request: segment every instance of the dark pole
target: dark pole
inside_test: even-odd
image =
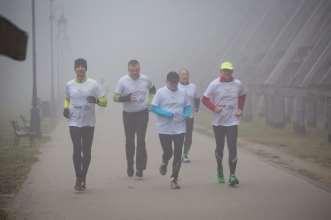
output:
[[[58,38],[57,45],[58,57],[57,61],[58,66],[57,71],[57,103],[58,103],[62,102],[60,98],[62,93],[60,92],[62,91],[60,87],[62,78],[63,70],[62,66],[63,64],[63,50],[64,52],[63,44],[65,36],[66,26],[67,21],[63,13],[58,20],[57,22]]]
[[[37,82],[36,63],[36,42],[35,13],[35,0],[32,0],[32,52],[33,72],[33,89],[32,100],[31,119],[31,131],[38,136],[42,135],[41,134],[40,125],[40,111],[38,107],[37,87]]]
[[[56,106],[55,101],[55,93],[54,88],[55,90],[54,79],[54,33],[54,25],[53,27],[54,19],[53,4],[54,0],[50,0],[50,36],[51,52],[50,56],[51,72],[51,112],[52,116],[54,116],[56,112],[55,107]]]

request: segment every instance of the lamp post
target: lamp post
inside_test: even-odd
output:
[[[55,107],[56,106],[55,99],[55,91],[54,79],[55,75],[54,70],[54,24],[54,19],[55,19],[53,7],[54,0],[50,0],[50,51],[51,49],[50,58],[51,77],[51,102],[50,104],[51,108],[51,112],[52,116],[54,116],[56,112]]]
[[[36,35],[35,14],[35,0],[32,0],[32,60],[33,66],[32,64],[33,72],[33,86],[32,101],[31,116],[30,120],[31,126],[31,131],[38,136],[41,136],[40,121],[40,111],[38,105],[39,103],[37,93],[37,83],[36,62]]]
[[[66,35],[66,30],[67,20],[64,15],[65,14],[62,14],[57,21],[57,28],[58,32],[57,37],[58,35],[57,49],[58,53],[57,66],[58,64],[57,73],[57,100],[59,104],[61,102],[60,97],[62,97],[62,92],[61,94],[62,88],[61,90],[62,86],[61,80],[63,79],[62,75],[64,70],[63,67],[64,61],[63,63],[64,55],[64,43]]]

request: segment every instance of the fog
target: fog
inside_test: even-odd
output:
[[[176,70],[182,67],[188,67],[191,71],[194,79],[196,75],[216,71],[216,65],[219,59],[220,48],[217,42],[224,41],[223,30],[215,21],[227,19],[227,15],[220,13],[220,9],[224,7],[224,3],[219,1],[211,1],[209,5],[201,1],[142,1],[133,3],[132,1],[64,1],[56,0],[54,4],[55,19],[58,20],[63,14],[67,20],[67,28],[61,33],[55,21],[54,33],[55,39],[54,45],[55,78],[59,75],[59,87],[61,91],[65,82],[74,77],[73,66],[73,59],[80,57],[87,58],[89,76],[97,79],[103,77],[109,83],[113,85],[121,75],[125,74],[128,60],[134,58],[140,60],[142,67],[142,72],[148,75],[159,85],[163,82],[166,71]],[[19,0],[9,1],[2,0],[0,4],[0,13],[29,33],[28,55],[26,61],[22,62],[13,61],[6,57],[0,57],[1,73],[1,103],[7,103],[0,108],[3,118],[11,117],[21,111],[28,111],[31,100],[32,87],[31,36],[31,2]],[[44,100],[50,100],[50,38],[49,1],[36,1],[37,72],[38,76],[38,96]]]
[[[284,55],[286,50],[298,34],[319,10],[330,7],[328,1],[293,0],[289,1],[257,0],[235,0],[231,1],[221,0],[177,0],[156,1],[148,0],[136,1],[122,0],[124,1],[104,0],[91,1],[85,0],[55,0],[53,6],[55,18],[54,25],[54,63],[56,98],[62,100],[64,83],[74,77],[73,64],[74,59],[80,57],[87,59],[89,76],[96,79],[104,78],[112,90],[119,77],[127,73],[127,62],[131,59],[138,59],[142,66],[142,72],[150,77],[158,87],[163,84],[166,73],[171,70],[178,70],[183,67],[188,68],[191,73],[192,81],[197,83],[200,91],[204,90],[208,82],[218,75],[218,64],[223,60],[232,60],[236,67],[235,75],[247,83],[263,83]],[[0,13],[29,33],[27,60],[22,62],[14,61],[4,56],[0,56],[1,85],[0,90],[1,112],[2,122],[21,113],[27,114],[30,108],[32,89],[31,34],[31,1],[19,0],[0,0]],[[43,100],[50,100],[50,56],[50,1],[36,0],[36,21],[38,96]],[[318,22],[322,24],[330,17],[329,12],[321,12]],[[288,54],[282,65],[286,66],[293,57]],[[65,26],[60,26],[58,22],[62,15],[66,20]],[[304,46],[299,44],[292,51]],[[329,64],[323,72],[328,73]],[[320,30],[319,35],[326,34]],[[328,55],[324,64],[330,59]]]
[[[0,53],[7,52],[2,34],[8,25],[3,20],[8,19],[28,35],[27,53],[25,61],[18,61],[0,54],[0,219],[6,219],[7,210],[19,219],[118,219],[244,219],[292,219],[331,219],[331,171],[331,0],[76,0],[0,0]],[[248,92],[239,92],[237,100],[232,97],[237,88],[228,87],[211,90],[216,103],[206,108],[209,99],[203,96],[200,110],[189,119],[185,107],[181,116],[176,110],[165,114],[169,119],[155,121],[153,113],[149,119],[148,109],[132,113],[123,112],[120,104],[112,101],[113,90],[120,77],[127,74],[128,62],[131,58],[139,60],[142,73],[148,76],[158,89],[164,85],[167,73],[185,68],[190,71],[190,81],[196,84],[200,97],[210,82],[220,76],[219,66],[224,61],[230,61],[234,67],[234,77],[240,79]],[[86,97],[89,103],[97,103],[97,122],[94,133],[93,109],[74,97],[80,90],[75,87],[69,92],[73,94],[70,108],[63,109],[65,83],[75,78],[74,61],[78,58],[86,58],[88,77],[105,82],[108,87],[108,107],[103,97]],[[140,103],[145,93],[137,90],[130,96],[114,97],[116,101]],[[36,63],[38,100],[34,97],[32,106],[34,59]],[[33,44],[32,25],[32,1],[35,5],[36,48]],[[179,189],[178,181],[185,189],[178,193],[172,193],[166,189]],[[163,111],[162,105],[151,107],[151,112]],[[164,175],[171,172],[170,157],[174,158],[170,180]],[[157,96],[161,101],[165,96],[162,90]],[[220,100],[216,91],[225,91]],[[133,110],[141,104],[129,104]],[[239,170],[235,174],[238,159]],[[37,56],[32,56],[35,47]],[[228,184],[236,188],[229,189]],[[195,108],[198,100],[194,99]]]

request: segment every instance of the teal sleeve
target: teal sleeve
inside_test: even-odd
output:
[[[192,106],[188,105],[184,107],[183,112],[183,116],[186,118],[188,118],[192,116]]]
[[[162,117],[169,118],[173,117],[173,113],[170,112],[161,108],[160,106],[152,105],[151,107],[151,111],[157,115],[161,116]]]

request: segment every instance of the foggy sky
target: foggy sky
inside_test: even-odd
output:
[[[86,58],[88,62],[88,73],[90,77],[97,79],[104,77],[113,91],[114,85],[120,76],[127,73],[127,63],[129,59],[138,59],[141,63],[143,73],[151,77],[157,86],[162,86],[167,72],[185,67],[191,71],[192,81],[203,79],[207,81],[217,76],[217,66],[226,50],[226,43],[230,41],[240,29],[237,25],[242,25],[248,15],[258,17],[264,13],[263,5],[271,1],[254,0],[255,3],[261,2],[261,4],[250,4],[254,1],[196,0],[173,0],[155,1],[151,0],[133,1],[126,0],[120,1],[98,0],[94,1],[82,0],[54,0],[55,14],[57,20],[63,13],[67,20],[66,39],[58,41],[58,30],[55,23],[55,64],[56,74],[59,74],[59,84],[61,95],[65,82],[74,77],[73,64],[74,59],[78,57]],[[28,54],[26,61],[22,62],[14,61],[0,55],[0,69],[1,73],[0,92],[0,101],[7,104],[1,106],[1,117],[6,118],[23,113],[27,113],[30,108],[32,89],[31,40],[31,0],[0,0],[0,13],[29,33]],[[50,38],[49,1],[43,0],[36,0],[36,19],[38,92],[42,100],[49,100],[50,92]],[[205,88],[199,88],[200,92]]]

